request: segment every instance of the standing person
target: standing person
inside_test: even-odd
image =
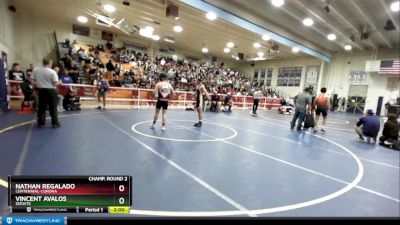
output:
[[[256,111],[257,111],[260,98],[262,97],[262,92],[258,86],[253,94],[253,115],[257,115]]]
[[[175,94],[172,86],[167,80],[167,76],[165,73],[161,73],[163,74],[160,74],[160,81],[155,85],[154,94],[157,99],[156,109],[155,111],[153,123],[151,126],[151,129],[154,129],[159,113],[162,107],[162,130],[165,131],[166,129],[165,124],[166,126],[166,115],[168,107],[169,102],[171,98]]]
[[[314,132],[317,132],[318,130],[318,123],[320,116],[321,113],[323,117],[322,125],[320,131],[324,133],[326,132],[325,130],[327,122],[327,119],[328,113],[330,109],[330,100],[328,96],[326,95],[327,89],[325,88],[321,88],[321,92],[317,98],[315,98],[314,103],[314,105],[316,108],[315,127]]]
[[[203,99],[203,95],[206,95],[206,97],[209,101],[211,99],[208,92],[207,91],[204,84],[203,84],[201,80],[200,80],[196,88],[196,103],[195,108],[198,114],[199,122],[195,123],[194,126],[195,127],[201,127],[202,125],[202,115]]]
[[[38,90],[39,101],[39,105],[37,121],[38,122],[37,126],[40,127],[44,126],[46,121],[46,110],[48,106],[52,123],[52,127],[55,128],[61,127],[58,119],[57,110],[57,103],[58,99],[56,90],[58,82],[58,77],[56,72],[51,69],[52,65],[52,60],[47,59],[43,59],[43,66],[35,68],[33,72],[33,79],[36,83],[36,87]]]
[[[293,130],[295,126],[297,120],[297,131],[301,131],[301,125],[305,118],[307,110],[311,111],[311,97],[309,93],[309,89],[310,88],[306,87],[303,92],[295,97],[295,113],[291,122],[291,130]]]
[[[101,74],[97,80],[95,80],[94,85],[96,86],[97,90],[98,101],[98,105],[97,109],[102,109],[101,105],[101,101],[100,100],[102,96],[103,102],[103,108],[105,111],[106,107],[106,95],[110,85],[109,84],[108,80],[104,78],[105,77]]]
[[[369,143],[371,142],[371,138],[373,139],[373,143],[375,144],[380,128],[380,121],[378,117],[374,116],[374,113],[372,109],[368,109],[365,116],[360,118],[355,127],[355,131],[359,136],[359,140],[361,141],[365,141],[364,136],[367,137],[367,142]]]

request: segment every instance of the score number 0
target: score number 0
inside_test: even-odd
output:
[[[119,192],[124,192],[125,190],[125,186],[123,185],[119,185],[119,189],[118,187]],[[119,202],[122,206],[125,202],[125,199],[122,197],[119,198]]]

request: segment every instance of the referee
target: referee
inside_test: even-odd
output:
[[[33,78],[35,82],[38,93],[39,101],[39,105],[37,122],[37,127],[41,127],[45,125],[46,119],[46,110],[48,106],[52,122],[52,127],[55,128],[61,127],[58,120],[57,109],[57,102],[58,100],[56,86],[58,83],[58,77],[55,71],[51,69],[52,65],[52,60],[47,59],[43,59],[43,66],[35,68],[33,72]]]

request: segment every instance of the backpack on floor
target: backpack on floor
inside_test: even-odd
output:
[[[307,113],[304,123],[304,128],[307,129],[307,128],[314,127],[314,118],[313,114],[309,113]]]
[[[398,140],[394,140],[392,146],[393,149],[396,150],[400,151],[400,142]]]

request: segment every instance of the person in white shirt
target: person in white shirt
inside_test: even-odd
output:
[[[257,115],[256,111],[257,111],[260,98],[262,97],[262,90],[261,92],[260,88],[257,87],[253,94],[253,115]]]
[[[47,59],[43,59],[43,67],[39,67],[34,69],[33,74],[33,79],[35,83],[38,90],[39,102],[39,106],[37,118],[37,127],[41,127],[45,125],[46,119],[46,110],[48,106],[52,123],[53,128],[57,128],[61,126],[58,119],[57,110],[58,95],[56,89],[59,82],[57,73],[52,69],[51,70],[52,64],[52,60]]]

